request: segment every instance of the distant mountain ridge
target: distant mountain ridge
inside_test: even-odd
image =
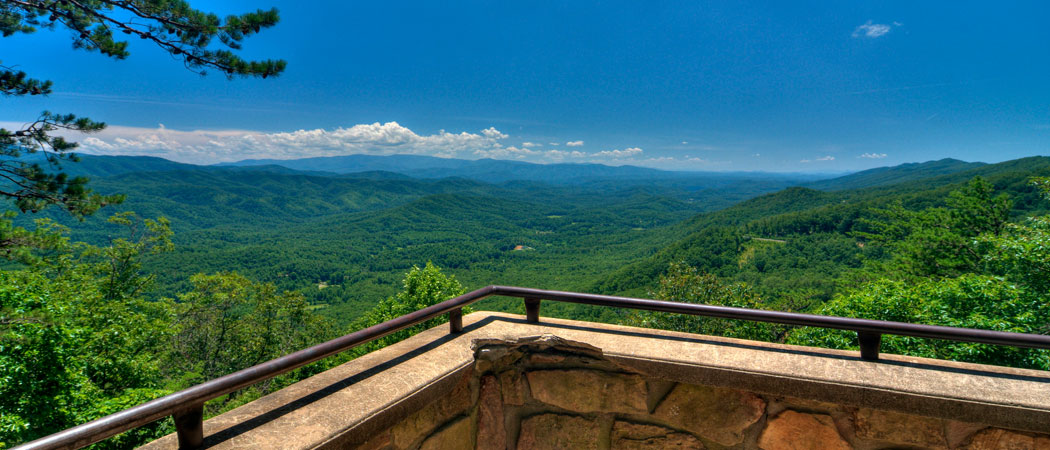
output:
[[[699,172],[673,171],[627,165],[615,166],[592,163],[565,163],[541,164],[518,161],[486,159],[472,160],[413,155],[351,155],[307,158],[288,160],[254,159],[211,165],[195,165],[149,156],[82,155],[79,163],[63,163],[60,169],[71,175],[102,178],[134,173],[184,171],[239,172],[261,172],[298,175],[361,179],[386,180],[461,178],[488,183],[535,182],[553,185],[587,185],[593,188],[612,187],[626,181],[689,191],[708,189],[740,188],[742,183],[751,183],[763,190],[776,186],[782,188],[794,185],[824,191],[841,191],[890,186],[943,177],[955,178],[967,174],[971,177],[990,165],[982,162],[967,162],[949,158],[933,161],[875,168],[840,176],[810,174],[746,172]]]
[[[312,170],[332,172],[342,174],[354,172],[375,171],[387,171],[396,172],[426,169],[458,169],[469,165],[469,160],[405,154],[383,155],[352,154],[340,156],[302,158],[298,159],[246,159],[241,161],[220,163],[215,166],[248,166],[271,165],[281,166],[299,170]]]
[[[981,162],[967,162],[950,158],[917,163],[907,163],[894,166],[889,166],[870,169],[853,173],[839,177],[807,183],[806,187],[821,190],[837,190],[858,189],[896,184],[916,180],[966,171],[988,165]]]
[[[517,180],[540,181],[557,184],[565,183],[567,178],[650,178],[679,176],[677,172],[626,165],[620,166],[586,163],[566,163],[540,164],[518,161],[487,159],[470,160],[416,155],[370,155],[357,154],[340,156],[307,158],[288,160],[264,159],[251,159],[215,165],[221,167],[279,166],[302,171],[321,171],[342,174],[383,171],[397,173],[417,178],[433,178],[460,177],[489,182],[499,182]]]
[[[510,160],[482,159],[474,160],[402,154],[386,155],[368,155],[362,154],[282,160],[274,159],[251,159],[207,165],[181,163],[154,156],[136,156],[79,154],[81,162],[61,164],[61,170],[75,176],[106,177],[135,172],[154,172],[178,170],[241,170],[306,175],[389,179],[406,178],[439,178],[460,177],[489,182],[524,180],[552,182],[562,184],[565,176],[575,176],[593,180],[619,178],[669,180],[700,177],[725,180],[743,177],[806,180],[798,185],[819,190],[844,190],[888,185],[966,171],[989,165],[982,162],[968,162],[950,158],[874,168],[839,176],[795,173],[674,171],[628,165],[616,166],[594,163],[560,163],[542,164]],[[44,163],[40,155],[28,155],[27,160]]]

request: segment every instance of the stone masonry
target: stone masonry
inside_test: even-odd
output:
[[[626,369],[603,357],[598,348],[549,336],[512,341],[480,340],[474,343],[476,359],[473,370],[447,395],[418,410],[357,448],[392,450],[441,449],[765,449],[860,449],[1050,449],[1050,435],[994,428],[978,424],[749,392],[727,388],[678,383]]]

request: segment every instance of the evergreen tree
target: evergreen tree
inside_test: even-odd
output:
[[[20,33],[31,33],[41,28],[48,29],[63,28],[72,32],[73,48],[96,52],[117,59],[126,59],[128,41],[116,37],[121,34],[151,42],[185,64],[187,68],[203,74],[208,70],[217,70],[230,78],[240,76],[264,78],[281,74],[286,62],[279,60],[249,61],[234,54],[245,38],[277,23],[279,17],[275,8],[221,18],[193,8],[183,0],[0,0],[0,33],[5,37]],[[0,197],[12,199],[20,210],[35,212],[55,203],[76,216],[89,215],[104,205],[122,201],[123,197],[99,195],[86,188],[87,178],[70,177],[60,171],[62,161],[77,161],[72,151],[78,145],[52,133],[59,130],[89,133],[103,130],[106,124],[72,114],[58,114],[46,111],[20,130],[0,129]],[[0,95],[7,97],[48,95],[52,90],[52,81],[33,78],[0,62]],[[23,157],[39,153],[48,169]]]

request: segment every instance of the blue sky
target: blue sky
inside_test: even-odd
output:
[[[949,157],[990,162],[1050,153],[1050,7],[1046,2],[810,2],[582,1],[552,2],[391,2],[195,1],[194,6],[222,14],[274,6],[282,12],[281,24],[245,41],[244,56],[286,58],[288,71],[275,79],[229,81],[220,76],[199,77],[166,54],[141,42],[131,42],[132,57],[121,62],[74,49],[65,30],[0,38],[0,62],[55,81],[55,93],[46,98],[3,98],[0,123],[20,125],[45,110],[80,113],[110,123],[110,129],[94,137],[78,137],[86,153],[149,154],[181,161],[203,163],[267,157],[285,158],[361,153],[409,153],[469,158],[489,157],[540,162],[601,162],[687,170],[842,171]]]

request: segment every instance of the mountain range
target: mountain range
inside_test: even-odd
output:
[[[980,175],[1014,198],[1017,217],[1047,208],[1027,182],[1032,175],[1050,175],[1050,158],[1036,157],[993,164],[971,163],[950,159],[880,168],[834,177],[799,174],[676,172],[636,167],[587,164],[538,164],[492,160],[465,161],[407,155],[337,157],[287,161],[261,160],[211,166],[183,164],[158,158],[84,155],[81,161],[63,166],[71,173],[91,177],[90,187],[102,193],[127,193],[128,200],[80,223],[51,208],[42,213],[71,227],[73,238],[101,244],[122,234],[119,228],[104,223],[105,216],[123,209],[137,212],[141,217],[168,217],[175,232],[176,251],[149,257],[145,266],[157,275],[156,296],[168,296],[184,291],[192,273],[234,270],[285,289],[299,289],[321,311],[340,322],[349,321],[398,289],[401,276],[409,267],[432,261],[461,280],[469,288],[498,284],[645,296],[671,262],[682,261],[727,279],[750,282],[772,301],[821,302],[836,292],[829,281],[858,263],[860,249],[850,230],[871,210],[898,202],[913,209],[943,203],[949,191]],[[604,313],[581,306],[563,305],[552,308],[552,314],[601,320]],[[486,308],[509,309],[514,307],[494,299]],[[29,214],[18,223],[28,224]]]

